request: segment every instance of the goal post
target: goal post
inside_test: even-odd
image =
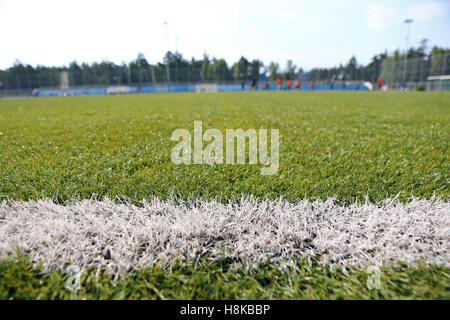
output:
[[[198,84],[197,83],[195,92],[218,92],[218,85],[216,84]]]

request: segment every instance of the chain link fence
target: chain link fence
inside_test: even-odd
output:
[[[166,65],[160,64],[143,68],[132,68],[126,65],[119,66],[107,63],[103,69],[73,70],[63,68],[57,69],[44,68],[44,70],[31,69],[13,73],[0,70],[0,96],[13,95],[30,95],[33,89],[52,88],[88,88],[110,86],[138,86],[177,84],[221,83],[247,83],[256,76],[238,74],[231,69],[208,67],[210,68],[187,66],[188,67],[171,66],[168,70]],[[440,55],[426,56],[419,58],[404,60],[388,58],[378,65],[368,67],[360,66],[350,69],[335,68],[325,69],[316,68],[307,72],[296,73],[293,77],[304,82],[329,83],[363,82],[368,81],[375,85],[379,77],[392,89],[406,89],[415,90],[419,88],[431,90],[448,90],[448,79],[438,77],[450,74],[450,53]],[[274,77],[264,73],[257,76],[259,81],[274,81]]]
[[[450,75],[450,54],[435,55],[425,58],[418,58],[403,60],[393,61],[390,59],[385,59],[382,64],[380,76],[385,83],[390,83],[394,89],[399,88],[417,89],[418,88],[438,89],[440,86],[432,85],[436,81],[445,81],[445,77],[442,76]],[[444,85],[441,90],[448,90]]]
[[[245,77],[242,81],[240,76],[236,77],[228,70],[214,70],[214,68],[210,68],[207,73],[201,68],[190,67],[180,68],[176,68],[172,67],[168,69],[164,66],[151,67],[139,69],[131,69],[125,66],[108,70],[95,71],[87,70],[72,71],[64,69],[44,72],[35,71],[19,73],[0,73],[0,90],[25,90],[41,88],[59,88],[68,86],[73,87],[92,87],[97,86],[130,85],[139,86],[165,84],[169,83],[174,84],[179,84],[214,83],[218,82],[225,83],[238,83],[251,80],[251,76]]]

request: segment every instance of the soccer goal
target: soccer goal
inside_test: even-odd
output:
[[[450,89],[450,75],[442,75],[438,76],[429,76],[427,79],[427,90],[430,91],[449,91]]]
[[[197,84],[196,87],[196,92],[217,92],[218,90],[218,85],[216,84]]]

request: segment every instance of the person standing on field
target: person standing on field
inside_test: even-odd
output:
[[[252,90],[257,90],[257,82],[256,78],[252,78]]]
[[[334,74],[331,78],[330,83],[330,89],[333,90],[335,81],[336,80],[336,76]]]
[[[277,78],[276,83],[277,81],[277,87],[279,91],[281,88],[282,82],[281,78]]]
[[[296,80],[294,84],[295,87],[298,91],[300,88],[300,81],[298,80]]]
[[[381,89],[383,84],[383,81],[381,77],[380,78],[379,77],[377,81],[378,89]]]
[[[292,81],[291,80],[287,80],[287,89],[290,90],[291,89]]]

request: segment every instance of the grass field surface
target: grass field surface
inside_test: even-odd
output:
[[[191,93],[21,99],[0,99],[0,212],[3,241],[0,251],[0,297],[5,298],[414,298],[450,298],[449,239],[449,188],[450,94],[438,92],[240,92],[236,93]],[[107,271],[90,267],[83,275],[82,288],[75,293],[64,288],[68,277],[63,267],[48,267],[44,252],[25,244],[32,239],[45,239],[40,248],[49,245],[48,253],[60,244],[58,237],[50,232],[39,235],[45,228],[20,228],[38,222],[51,228],[53,220],[46,219],[56,212],[87,213],[86,209],[70,209],[71,205],[94,198],[91,203],[100,203],[104,197],[133,204],[138,212],[143,206],[141,200],[154,198],[164,203],[174,197],[180,201],[201,201],[221,207],[232,201],[238,208],[250,196],[260,205],[265,199],[281,201],[291,207],[300,201],[313,204],[318,199],[326,203],[333,197],[333,204],[341,214],[321,215],[347,226],[353,222],[351,210],[366,202],[373,212],[362,211],[360,216],[389,217],[381,202],[394,198],[398,206],[417,209],[406,210],[401,225],[407,226],[410,218],[411,235],[421,246],[411,247],[413,260],[420,256],[419,248],[425,259],[412,267],[409,254],[395,260],[398,264],[382,267],[382,290],[368,290],[366,284],[368,276],[363,267],[341,270],[321,261],[318,250],[299,256],[287,255],[290,265],[284,269],[277,263],[260,264],[251,269],[235,263],[239,256],[191,255],[191,262],[172,259],[170,265],[155,263],[132,270],[115,280]],[[177,144],[169,138],[177,127],[193,131],[194,120],[202,120],[204,129],[280,129],[280,162],[277,176],[260,175],[260,165],[176,165],[171,162],[171,150]],[[396,222],[385,220],[384,228],[373,229],[372,237],[380,236],[387,243],[402,230]],[[348,238],[348,247],[361,248],[368,242],[340,229]],[[34,200],[60,209],[51,211],[46,206],[32,209]],[[277,254],[284,253],[283,238],[278,237]],[[285,237],[289,230],[275,226],[274,231]],[[305,227],[291,232],[296,236],[312,230]],[[306,219],[308,211],[296,208],[295,213]],[[341,248],[344,238],[328,242],[330,252],[333,241]],[[354,258],[369,247],[347,253]],[[92,220],[100,214],[103,209],[92,209]],[[413,207],[421,199],[426,203],[423,208]],[[170,222],[170,214],[177,210],[173,208],[165,212]],[[436,260],[431,258],[437,251],[442,256]],[[219,209],[217,219],[227,217]],[[214,220],[214,209],[206,215]],[[20,235],[20,230],[28,230],[28,236]],[[321,243],[319,236],[314,244],[315,248]],[[117,214],[119,210],[111,209],[108,214]],[[322,212],[315,208],[310,215]],[[314,225],[314,220],[308,220],[308,225]],[[104,258],[103,249],[97,255]]]
[[[60,202],[75,198],[89,198],[93,195],[114,197],[119,195],[138,200],[152,196],[166,198],[174,193],[182,197],[229,198],[249,194],[259,198],[312,199],[334,196],[343,201],[353,201],[357,198],[377,201],[400,194],[401,198],[441,196],[448,199],[449,166],[448,151],[450,112],[450,95],[446,93],[319,92],[249,92],[240,93],[125,95],[115,96],[0,100],[0,169],[0,199],[37,199],[47,197],[56,199]],[[257,165],[174,165],[169,157],[176,142],[170,141],[171,133],[177,128],[193,129],[194,120],[203,120],[203,129],[216,128],[224,132],[228,128],[274,128],[280,130],[280,163],[279,174],[274,176],[262,176]]]

